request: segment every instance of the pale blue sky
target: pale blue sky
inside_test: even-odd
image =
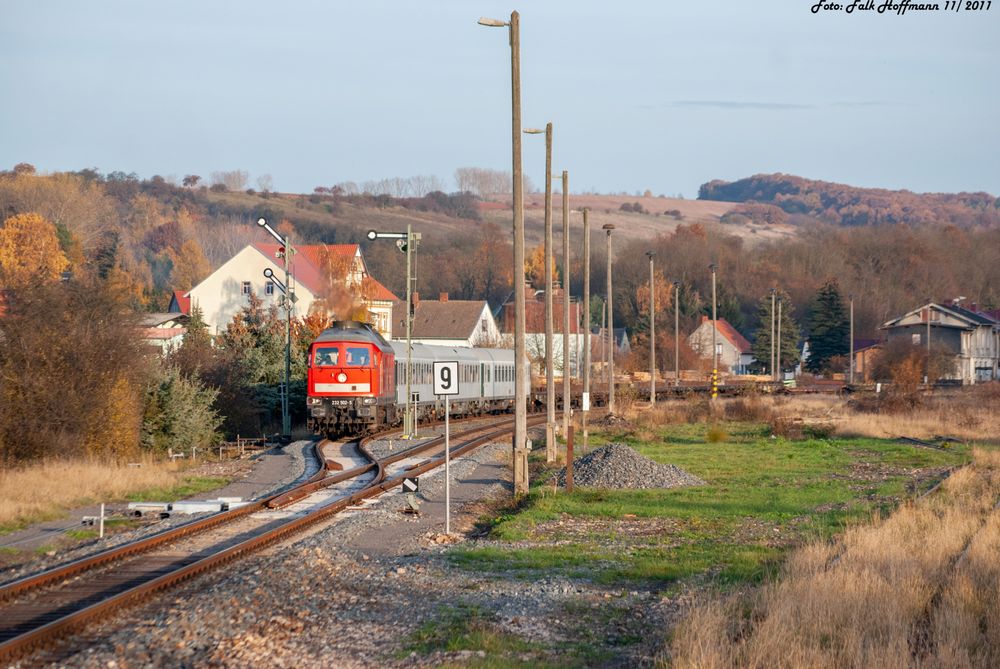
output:
[[[571,190],[637,191],[695,196],[699,185],[712,178],[734,179],[761,172],[783,172],[859,185],[929,191],[985,190],[1000,195],[1000,2],[986,12],[885,14],[829,12],[812,15],[809,0],[556,2],[316,2],[173,2],[4,0],[0,6],[0,168],[26,160],[44,171],[86,168],[181,176],[238,168],[272,175],[278,191],[310,191],[317,185],[419,174],[436,174],[450,186],[457,166],[510,169],[510,76],[506,31],[477,26],[478,16],[507,18],[513,8],[521,11],[524,126],[555,125],[554,169],[569,169]],[[540,138],[525,138],[525,170],[537,185],[543,182],[543,144]]]

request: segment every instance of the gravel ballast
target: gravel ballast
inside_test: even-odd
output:
[[[574,484],[578,486],[614,489],[650,489],[705,485],[705,481],[674,465],[659,463],[643,456],[627,445],[618,443],[610,443],[574,460]],[[565,468],[558,473],[558,480],[561,486],[565,484]]]

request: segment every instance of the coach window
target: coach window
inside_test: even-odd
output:
[[[338,350],[336,347],[317,347],[315,351],[314,360],[314,364],[319,367],[328,366],[337,366]]]

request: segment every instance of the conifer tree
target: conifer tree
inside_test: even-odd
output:
[[[800,357],[800,329],[793,317],[793,306],[788,294],[782,290],[778,290],[775,303],[777,313],[777,300],[781,300],[781,330],[780,334],[781,352],[780,360],[782,368],[786,369],[797,364]],[[758,309],[758,317],[760,325],[755,335],[752,350],[754,357],[762,366],[766,367],[770,366],[771,344],[771,297],[769,293],[760,301]],[[775,326],[775,338],[777,339],[778,327],[776,321]],[[775,356],[777,365],[778,356],[776,351]]]
[[[848,355],[850,347],[849,336],[849,318],[835,280],[830,280],[820,288],[811,306],[809,320],[809,355],[805,366],[808,371],[816,373],[825,370],[833,357]]]

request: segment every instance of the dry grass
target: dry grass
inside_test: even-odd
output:
[[[786,397],[778,396],[753,396],[720,400],[718,413],[726,419],[735,421],[769,423],[776,435],[792,438],[809,437],[810,427],[844,437],[896,438],[902,436],[929,439],[942,435],[968,441],[979,441],[1000,436],[1000,393],[973,389],[946,396],[926,400],[924,406],[898,413],[867,413],[855,411],[847,400],[828,395]],[[633,425],[649,428],[673,424],[705,422],[711,415],[708,399],[660,402],[654,410],[649,409],[648,404],[636,401],[625,415]]]
[[[996,510],[1000,489],[1000,453],[976,449],[972,465],[955,473],[935,495],[897,511],[887,519],[848,529],[837,542],[812,544],[796,551],[784,565],[780,579],[752,593],[716,600],[696,608],[676,632],[673,647],[674,661],[678,667],[955,667],[1000,667],[1000,608],[997,600],[1000,589],[1000,566],[995,558],[1000,547],[1000,511]]]
[[[131,493],[153,488],[169,488],[181,479],[181,464],[147,459],[138,467],[103,462],[98,460],[76,460],[43,462],[20,468],[0,471],[0,528],[9,528],[56,517],[65,509],[92,503],[122,499]]]

